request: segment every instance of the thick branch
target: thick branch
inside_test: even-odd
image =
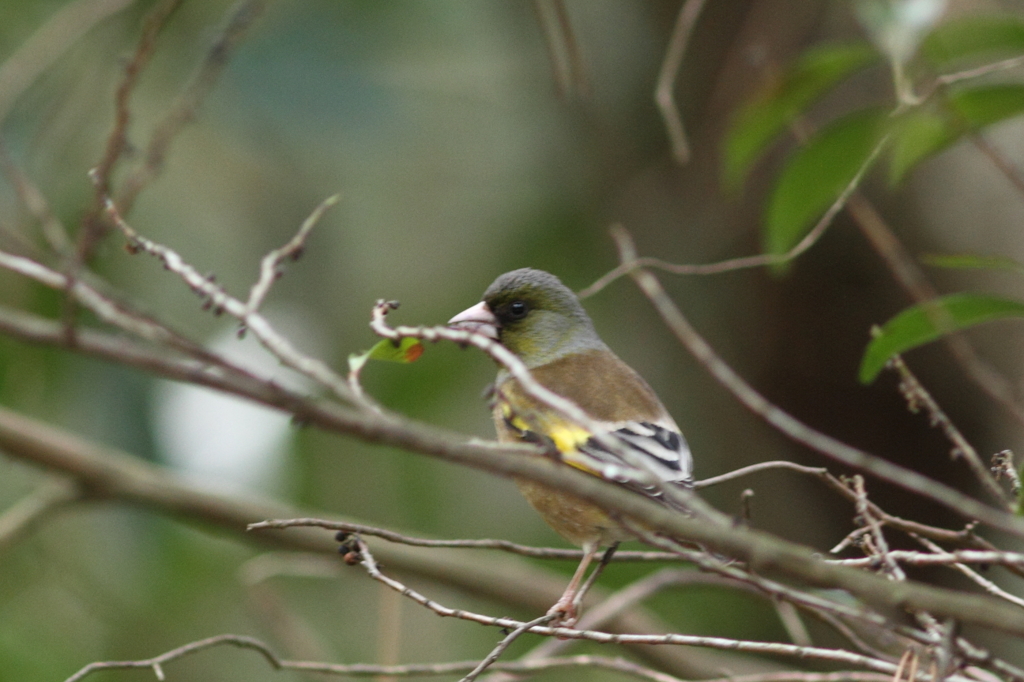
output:
[[[842,588],[871,605],[924,611],[1013,634],[1024,635],[1024,612],[988,596],[966,594],[909,581],[896,583],[875,575],[826,563],[810,548],[749,528],[731,526],[724,514],[713,523],[691,518],[667,508],[654,501],[541,456],[529,456],[535,449],[461,441],[461,437],[383,414],[362,413],[357,416],[338,412],[330,426],[372,442],[383,443],[499,474],[519,476],[570,492],[671,537],[687,538],[717,552],[743,560],[757,574],[784,575],[819,587]],[[53,469],[72,473],[95,492],[180,513],[189,513],[212,522],[243,527],[248,519],[299,515],[267,505],[236,504],[228,499],[204,495],[172,479],[128,455],[120,454],[114,469],[110,452],[0,407],[0,448]],[[314,540],[301,530],[297,531],[317,548],[324,546],[322,537]]]
[[[250,497],[220,495],[197,488],[161,468],[130,455],[91,443],[54,427],[0,408],[0,450],[14,457],[72,476],[91,496],[127,502],[234,533],[248,541],[285,549],[336,554],[332,534],[315,528],[294,528],[285,533],[245,533],[246,526],[255,520],[310,515],[280,502]],[[441,551],[384,543],[374,548],[381,561],[397,572],[421,576],[496,602],[533,611],[546,611],[564,590],[564,578],[507,555],[489,558],[457,551]],[[706,677],[726,668],[748,673],[766,670],[765,664],[734,655],[648,646],[630,647],[653,664],[679,675]],[[610,632],[665,632],[666,625],[638,610],[620,615],[606,623]],[[593,596],[600,598],[598,588]]]

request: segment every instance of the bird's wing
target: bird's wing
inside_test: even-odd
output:
[[[633,420],[622,422],[600,422],[602,437],[596,437],[593,433],[574,423],[561,419],[528,420],[510,411],[506,404],[503,424],[521,440],[549,444],[566,463],[585,472],[620,484],[654,498],[662,498],[657,486],[644,485],[638,481],[638,461],[646,464],[642,468],[658,476],[661,481],[687,487],[692,483],[692,459],[689,448],[683,436],[670,420],[661,423]]]
[[[629,421],[615,425],[606,432],[617,445],[641,456],[643,461],[663,480],[682,485],[688,485],[692,480],[692,457],[687,443],[678,429],[655,423],[644,421]],[[607,447],[592,435],[582,444],[577,446],[578,451],[598,461],[608,464],[623,463],[623,457],[613,448]],[[631,462],[624,462],[630,466],[635,467]]]

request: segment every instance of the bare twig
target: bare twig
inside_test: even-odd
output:
[[[931,395],[921,384],[900,356],[896,355],[889,359],[889,364],[900,376],[900,390],[913,412],[922,405],[928,414],[932,426],[938,426],[953,445],[952,455],[953,459],[963,458],[975,476],[989,494],[1009,511],[1013,511],[1013,505],[1006,492],[996,481],[974,448],[952,422]]]
[[[459,682],[472,682],[489,667],[496,662],[498,658],[508,647],[517,638],[534,627],[546,624],[556,617],[553,615],[546,615],[525,623],[508,633],[490,653],[471,671]]]
[[[65,682],[78,682],[93,673],[104,670],[149,668],[161,676],[164,665],[205,649],[228,645],[256,651],[274,668],[351,677],[448,675],[466,672],[479,664],[475,661],[463,661],[427,664],[384,665],[362,664],[336,664],[282,659],[276,656],[268,645],[255,638],[241,635],[226,634],[192,642],[150,659],[130,661],[111,661],[91,663],[68,678]],[[618,658],[587,655],[534,659],[509,662],[495,662],[490,669],[524,674],[571,667],[585,667],[611,670],[653,682],[680,682],[680,678]],[[707,680],[703,682],[887,682],[892,679],[889,675],[859,671],[840,671],[824,673],[788,671],[734,676]]]
[[[532,626],[527,629],[532,633],[606,643],[680,644],[738,651],[799,657],[805,659],[835,661],[864,667],[877,672],[894,673],[897,666],[887,661],[845,650],[800,646],[789,644],[675,634],[653,635],[611,634],[597,631],[558,627]],[[498,618],[443,606],[396,580],[381,573],[366,545],[359,539],[358,545],[362,563],[371,577],[441,616],[458,618],[486,625],[505,628],[518,628],[529,624],[507,618]]]
[[[724,577],[706,574],[694,571],[666,568],[648,575],[628,585],[597,604],[587,609],[576,625],[580,630],[599,630],[619,615],[657,593],[669,587],[683,585],[713,585],[729,587],[738,587],[739,583]],[[572,640],[548,638],[519,659],[522,662],[548,658],[557,654],[572,645]],[[496,682],[508,682],[514,678],[507,675],[497,675],[487,678]]]
[[[935,80],[936,86],[947,86],[967,80],[974,79],[1002,71],[1024,66],[1024,56],[1019,56],[987,64],[977,67],[939,76]],[[928,91],[927,96],[932,94]]]
[[[848,198],[847,209],[862,233],[890,270],[897,282],[914,302],[932,304],[925,306],[925,311],[934,325],[941,330],[953,330],[948,313],[943,307],[934,303],[939,294],[873,204],[861,193],[855,192]],[[944,342],[969,378],[990,397],[1005,408],[1019,422],[1024,425],[1024,409],[1012,384],[1008,380],[980,358],[974,348],[961,333],[950,333],[943,336]]]
[[[686,164],[690,157],[690,149],[681,114],[676,103],[674,91],[679,71],[693,30],[705,4],[705,0],[684,0],[680,8],[658,76],[655,92],[655,102],[663,118],[670,142],[673,156],[680,165]]]
[[[134,170],[125,180],[117,195],[116,202],[124,215],[129,214],[139,194],[161,171],[170,145],[185,127],[194,120],[202,102],[213,88],[227,64],[229,56],[252,24],[262,13],[266,4],[266,0],[238,0],[229,9],[225,26],[212,42],[204,60],[162,121],[156,126],[145,154],[145,162]],[[110,194],[110,187],[105,185],[103,194]]]
[[[308,236],[327,210],[338,203],[340,195],[335,194],[324,200],[303,222],[296,234],[284,245],[268,253],[261,261],[259,278],[252,287],[245,307],[249,313],[258,311],[273,284],[281,275],[280,266],[285,259],[297,260],[303,253]]]
[[[105,229],[101,222],[105,198],[111,191],[111,175],[127,146],[128,132],[131,116],[129,101],[141,75],[155,50],[157,37],[174,13],[182,5],[182,0],[164,0],[153,7],[147,15],[133,57],[126,63],[125,74],[115,94],[115,114],[113,127],[110,133],[102,156],[96,167],[94,181],[96,188],[96,199],[94,207],[82,222],[82,229],[79,235],[76,257],[79,263],[86,262],[95,243],[103,236]]]
[[[355,397],[345,379],[337,374],[324,363],[301,353],[283,336],[279,334],[263,316],[238,299],[231,296],[209,278],[201,274],[172,249],[152,241],[141,235],[123,219],[117,207],[109,197],[105,197],[105,208],[111,219],[127,240],[131,249],[145,252],[159,259],[167,269],[180,277],[193,291],[202,296],[215,311],[223,311],[235,318],[248,330],[252,331],[261,344],[285,365],[308,377],[321,386],[331,391],[338,397],[355,405],[361,404]],[[313,212],[311,218],[321,216],[325,208],[333,203],[334,197],[330,197]],[[308,219],[299,230],[301,234],[308,234]]]
[[[889,141],[889,136],[882,136],[850,182],[843,190],[810,231],[790,250],[781,254],[764,254],[735,258],[709,264],[671,264],[656,258],[644,257],[623,262],[577,294],[581,299],[594,295],[619,278],[641,268],[654,268],[675,274],[698,275],[717,274],[736,270],[777,265],[790,261],[811,248],[830,226],[834,218],[845,206],[852,194],[856,191],[865,175]],[[623,229],[618,225],[614,225],[612,231]]]
[[[839,543],[829,550],[829,554],[838,554],[853,546],[858,546],[861,542],[863,536],[871,532],[869,527],[862,526],[853,530],[844,537]]]
[[[695,482],[693,488],[698,489],[715,485],[765,470],[776,469],[784,469],[809,475],[825,483],[828,487],[851,501],[855,501],[856,495],[837,478],[822,467],[811,467],[786,461],[770,461],[747,466],[725,474]],[[954,531],[924,524],[892,515],[886,512],[867,499],[867,504],[873,516],[885,525],[910,533],[916,533],[933,539],[961,544],[972,544],[979,548],[995,550],[993,545],[973,533],[973,524],[963,531]],[[836,553],[866,530],[862,528],[854,530],[841,544],[829,552]]]
[[[533,5],[545,40],[545,44],[552,66],[558,97],[565,99],[572,95],[584,98],[589,96],[590,87],[580,48],[575,36],[564,0],[534,0]]]
[[[811,467],[784,460],[763,462],[746,466],[721,475],[694,482],[694,488],[699,489],[716,485],[762,471],[774,469],[785,469],[820,477],[829,473],[825,467]]]
[[[139,314],[126,311],[124,306],[112,300],[80,279],[73,279],[44,266],[33,260],[0,251],[0,267],[22,275],[53,289],[69,290],[77,302],[91,310],[102,320],[147,341],[179,350],[200,351],[200,347],[177,336],[164,326]],[[73,343],[69,341],[66,345],[73,347]]]
[[[916,630],[892,626],[885,617],[863,605],[852,605],[833,600],[768,579],[754,572],[705,552],[688,549],[671,540],[640,530],[639,533],[648,544],[674,550],[694,563],[702,570],[718,574],[741,585],[746,585],[756,593],[776,601],[785,601],[804,609],[828,622],[832,622],[829,618],[840,618],[873,630],[888,631],[893,635],[904,637],[911,641],[926,641],[922,633]]]
[[[863,477],[855,474],[852,478],[851,484],[856,497],[855,501],[858,521],[860,521],[869,532],[862,536],[863,541],[873,549],[873,553],[869,558],[873,561],[880,562],[890,579],[902,581],[906,579],[906,575],[895,560],[891,557],[889,547],[880,522],[873,514],[867,503],[867,496]]]
[[[262,642],[254,638],[241,635],[226,634],[195,641],[149,659],[130,661],[112,661],[91,663],[80,670],[66,680],[66,682],[76,682],[100,670],[117,669],[150,668],[159,680],[164,680],[163,665],[198,651],[218,646],[227,645],[253,650],[262,655],[273,668],[280,669],[283,662]]]
[[[768,401],[726,364],[689,323],[668,296],[655,277],[645,270],[634,270],[631,275],[679,340],[711,374],[749,409],[790,438],[847,465],[867,472],[879,478],[932,500],[969,518],[973,518],[1024,538],[1024,524],[1020,519],[986,505],[950,487],[917,473],[850,446],[801,422]],[[613,232],[622,253],[622,262],[631,262],[635,257],[635,250],[625,229],[617,228]]]
[[[967,567],[964,563],[975,563],[969,560],[978,558],[967,555],[968,561],[963,561],[963,557],[957,553],[945,553],[940,546],[921,536],[913,535],[914,539],[930,550],[933,554],[925,556],[948,556],[952,554],[954,559],[961,559],[948,564],[957,570],[991,594],[1004,599],[1024,608],[1024,599],[1007,592],[991,581],[985,578],[971,568]],[[976,563],[994,564],[1009,562],[1012,553],[1000,552],[980,553],[981,554],[993,554],[992,561]],[[1019,565],[1024,565],[1024,555],[1019,554],[1014,557]]]
[[[293,527],[314,527],[382,538],[389,541],[413,546],[443,548],[497,549],[524,556],[543,558],[578,561],[584,556],[582,550],[532,547],[503,540],[489,539],[468,539],[446,540],[415,538],[382,528],[341,521],[309,518],[270,520],[248,524],[247,530],[281,529]],[[667,552],[617,551],[613,557],[614,561],[678,561],[682,560],[678,555]]]

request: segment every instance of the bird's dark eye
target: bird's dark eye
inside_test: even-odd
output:
[[[520,320],[524,318],[529,311],[528,305],[523,301],[517,300],[510,303],[507,308],[508,316],[511,320]]]

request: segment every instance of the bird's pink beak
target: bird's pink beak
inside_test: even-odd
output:
[[[479,333],[497,341],[499,324],[497,319],[485,302],[481,302],[459,313],[448,321],[448,326],[455,329]]]

